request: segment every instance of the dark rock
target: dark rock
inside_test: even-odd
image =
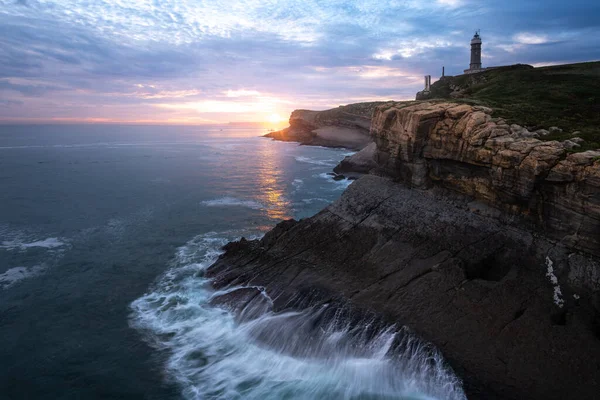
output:
[[[377,153],[377,147],[375,143],[371,143],[360,151],[350,156],[346,157],[334,168],[334,172],[339,173],[346,173],[350,172],[363,173],[367,173],[377,167],[375,157]]]
[[[404,323],[420,336],[438,346],[463,379],[469,399],[595,399],[600,391],[600,160],[600,152],[591,151],[569,154],[562,142],[541,142],[526,129],[492,117],[490,108],[436,102],[384,104],[374,111],[371,133],[374,138],[373,156],[360,152],[341,163],[336,173],[359,169],[369,173],[350,186],[340,199],[310,219],[281,222],[260,241],[239,241],[226,248],[227,252],[206,272],[217,288],[251,286],[267,288],[274,311],[334,300],[339,307],[373,313],[392,323]]]
[[[469,399],[540,399],[593,398],[600,390],[600,340],[596,332],[600,315],[591,301],[591,294],[599,292],[600,283],[582,277],[597,272],[596,267],[583,259],[574,260],[568,247],[490,217],[476,214],[463,207],[468,200],[458,196],[453,200],[438,197],[435,192],[411,190],[388,179],[366,175],[350,186],[340,200],[311,218],[277,227],[273,237],[266,236],[253,250],[248,246],[229,252],[207,271],[218,287],[227,286],[234,276],[235,285],[265,286],[273,301],[274,310],[286,309],[293,302],[310,294],[312,301],[339,298],[353,305],[409,326],[418,334],[437,345],[463,379]],[[547,275],[549,259],[563,295],[561,308],[554,303],[555,286]]]

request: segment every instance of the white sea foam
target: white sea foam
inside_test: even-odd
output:
[[[302,199],[302,201],[306,204],[312,204],[316,202],[322,202],[329,203],[330,201],[330,200],[323,198],[310,198],[308,199]]]
[[[333,176],[328,173],[320,173],[322,174],[315,175],[315,176],[326,180],[334,184],[335,184],[335,190],[345,190],[353,181],[348,179],[336,180],[335,181],[334,176]]]
[[[208,302],[215,294],[202,272],[220,255],[222,245],[231,238],[231,233],[223,235],[212,232],[198,236],[177,251],[175,264],[156,284],[151,291],[132,303],[131,325],[142,332],[145,338],[152,346],[167,352],[166,370],[180,384],[184,399],[278,399],[282,398],[307,399],[352,399],[361,398],[465,400],[459,381],[444,366],[439,354],[425,351],[422,345],[411,335],[391,327],[374,336],[369,334],[368,327],[323,325],[321,315],[327,308],[280,313],[268,311],[257,318],[241,321],[225,310],[211,306]],[[403,345],[407,350],[401,359],[391,358],[388,353],[399,336],[404,334]]]
[[[52,249],[61,247],[66,246],[66,242],[62,241],[65,239],[56,238],[52,237],[41,240],[38,240],[30,242],[25,241],[17,237],[17,238],[7,241],[3,241],[0,247],[1,248],[9,250],[13,250],[17,249],[22,250],[26,250],[30,248],[36,248],[34,247]]]
[[[553,287],[553,298],[554,302],[559,308],[563,307],[565,302],[563,298],[562,292],[559,284],[558,279],[554,272],[554,264],[548,255],[545,262],[547,269],[546,275],[549,279]]]
[[[211,207],[223,207],[234,206],[245,207],[258,210],[259,209],[264,209],[265,207],[264,205],[258,202],[251,200],[243,200],[233,197],[224,197],[222,198],[204,201],[200,202],[204,205]]]
[[[300,191],[304,184],[304,181],[301,179],[294,179],[292,183],[292,185],[294,188],[294,192]]]
[[[24,279],[32,277],[40,274],[47,268],[43,265],[37,265],[39,266],[27,267],[18,267],[12,268],[6,271],[0,275],[0,289],[5,289]]]
[[[114,217],[108,220],[103,228],[106,233],[117,238],[121,238],[128,234],[130,230],[148,223],[154,216],[155,210],[151,207],[143,207],[132,213],[124,216]]]
[[[337,161],[330,159],[325,160],[321,160],[313,158],[301,156],[297,156],[296,155],[295,160],[299,162],[304,163],[312,164],[322,166],[333,166],[337,165]]]

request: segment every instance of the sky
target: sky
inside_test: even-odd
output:
[[[521,63],[538,66],[600,59],[600,1],[594,0],[493,0],[207,0],[0,0],[0,123],[95,122],[179,124],[226,123],[232,121],[285,121],[293,109],[325,109],[352,102],[414,99],[415,93],[423,88],[423,74],[438,78],[444,65],[447,75],[457,75],[469,66],[470,39],[476,29],[481,29],[483,67]]]

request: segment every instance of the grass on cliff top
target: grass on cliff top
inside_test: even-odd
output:
[[[380,101],[378,102],[370,102],[356,103],[345,105],[340,105],[339,107],[327,110],[322,111],[319,113],[329,118],[334,118],[341,114],[346,113],[363,117],[371,118],[374,110],[378,105],[384,104],[387,102]]]
[[[526,126],[530,130],[547,129],[553,125],[563,129],[563,133],[557,133],[541,138],[543,140],[563,140],[571,138],[574,131],[582,132],[577,135],[585,140],[577,151],[600,148],[600,61],[538,68],[520,65],[491,70],[476,74],[445,78],[432,85],[432,98],[454,98],[451,94],[456,87],[460,96],[454,99],[458,101],[489,106],[494,109],[494,117],[504,117],[508,122]]]

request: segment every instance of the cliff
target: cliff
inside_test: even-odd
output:
[[[352,184],[339,200],[308,220],[282,222],[259,241],[241,241],[228,245],[226,253],[207,271],[217,288],[240,285],[265,287],[275,302],[269,306],[276,310],[303,308],[310,304],[345,304],[380,316],[391,323],[405,324],[421,337],[437,345],[463,380],[469,399],[535,399],[595,398],[600,391],[600,151],[572,152],[570,142],[542,141],[527,129],[493,116],[490,108],[446,102],[432,101],[381,104],[374,109],[370,132],[375,143],[344,161],[343,168],[350,170],[356,165],[369,173]]]
[[[400,179],[410,186],[423,189],[438,185],[483,201],[501,211],[510,218],[518,216],[520,222],[529,222],[542,228],[549,237],[561,241],[574,248],[600,256],[600,151],[569,153],[571,142],[543,141],[532,137],[530,132],[517,125],[509,125],[502,118],[492,118],[490,108],[445,103],[424,102],[420,103],[399,103],[377,107],[374,114],[371,133],[377,145],[376,163],[383,173]]]
[[[497,68],[474,74],[444,77],[432,84],[430,95],[420,96],[419,100],[434,99],[449,99],[455,102],[486,106],[494,109],[496,117],[502,117],[510,124],[516,123],[525,126],[531,131],[539,131],[541,140],[563,140],[571,138],[574,132],[582,139],[573,151],[582,151],[600,148],[600,100],[598,96],[600,89],[600,62],[589,62],[536,68],[526,65],[519,65]]]
[[[357,150],[361,149],[371,142],[369,134],[372,112],[376,106],[384,103],[378,102],[358,103],[323,111],[299,110],[293,111],[289,120],[290,127],[264,135],[277,140],[298,142],[305,145],[313,145],[331,147],[344,147]]]

